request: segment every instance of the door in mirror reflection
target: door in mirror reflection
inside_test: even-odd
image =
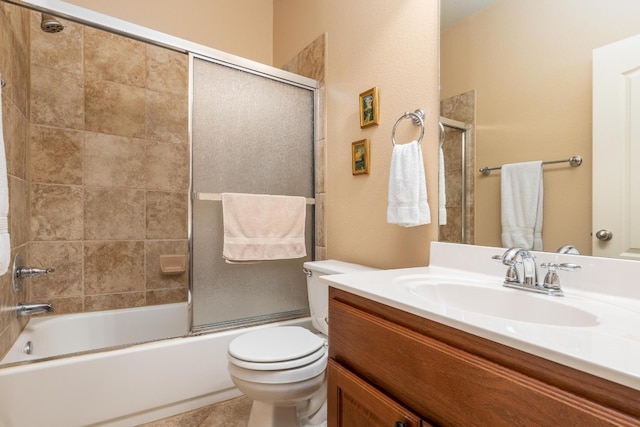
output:
[[[593,59],[593,210],[593,254],[599,256],[628,258],[640,260],[640,168],[631,166],[640,164],[640,78],[640,35],[638,35],[594,50]]]

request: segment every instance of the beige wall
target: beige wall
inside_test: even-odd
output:
[[[471,90],[476,90],[476,168],[530,160],[555,160],[581,154],[585,163],[576,169],[563,165],[544,167],[545,200],[543,237],[544,249],[553,251],[565,244],[574,244],[584,253],[591,252],[591,151],[591,55],[593,49],[640,32],[640,3],[634,0],[601,1],[595,0],[500,0],[493,6],[444,32],[441,41],[441,98],[445,98]],[[500,172],[485,177],[476,172],[476,243],[500,247]]]
[[[240,0],[226,1],[192,0],[185,2],[177,2],[173,0],[66,0],[67,2],[194,42],[269,65],[272,63],[273,5],[271,0]]]
[[[327,184],[326,208],[327,228],[327,256],[386,268],[422,265],[428,264],[429,241],[437,238],[437,225],[404,228],[386,223],[388,176],[392,148],[391,131],[396,121],[404,112],[423,108],[427,114],[423,148],[432,216],[435,222],[437,211],[437,180],[438,56],[438,0],[407,0],[398,2],[357,0],[346,2],[331,0],[304,2],[289,0],[274,0],[274,65],[278,66],[324,31],[328,34],[326,86]],[[360,129],[358,115],[358,94],[374,86],[378,87],[380,95],[380,125]],[[371,146],[371,174],[353,176],[351,168],[351,142],[369,137]],[[406,119],[399,128],[397,138],[399,142],[417,136],[416,129]]]

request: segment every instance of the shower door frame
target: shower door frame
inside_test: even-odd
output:
[[[316,191],[315,184],[317,180],[315,164],[315,152],[318,142],[318,124],[323,122],[318,114],[324,109],[318,107],[321,101],[320,82],[312,79],[242,58],[225,55],[209,55],[193,52],[187,52],[189,56],[189,86],[188,90],[189,100],[188,120],[189,126],[189,190],[188,219],[189,271],[188,303],[189,317],[188,331],[190,335],[196,335],[280,321],[304,317],[309,315],[309,309],[271,314],[253,318],[249,320],[245,319],[230,320],[223,323],[200,325],[194,325],[194,318],[193,291],[194,293],[193,218],[194,203],[197,195],[193,188],[194,173],[193,168],[193,135],[194,97],[193,64],[196,59],[210,62],[214,64],[230,68],[307,90],[313,93],[313,146],[311,150],[312,162],[312,193],[314,198]],[[311,237],[311,259],[314,260],[316,221],[315,208],[313,214]]]
[[[473,125],[442,116],[440,116],[440,123],[445,127],[461,131],[461,161],[462,165],[461,172],[462,191],[461,198],[462,213],[461,220],[461,243],[468,244],[473,244],[473,241],[470,241],[468,222],[469,222],[469,212],[467,201],[469,186],[468,178],[470,179],[467,172],[467,164],[468,150],[467,143],[469,140]],[[443,134],[442,140],[444,144],[445,139]]]

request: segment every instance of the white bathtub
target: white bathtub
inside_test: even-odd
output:
[[[34,426],[63,427],[96,426],[128,427],[173,415],[241,395],[228,377],[226,353],[229,342],[241,333],[273,324],[196,336],[175,338],[104,351],[0,367],[0,427],[30,427]],[[186,329],[187,315],[187,304],[173,304],[163,307],[119,310],[107,312],[54,316],[39,319],[33,318],[3,363],[53,356],[57,354],[90,350],[88,342],[99,347],[109,347],[123,344],[112,331],[118,329],[113,323],[125,321],[127,340],[148,341],[154,332],[147,325],[166,325],[160,312],[165,308],[167,317],[178,316],[178,327]],[[293,324],[310,327],[309,318],[276,323],[278,325]],[[30,339],[33,345],[32,355],[26,355],[20,351]],[[71,337],[71,329],[81,337]],[[149,323],[139,317],[152,319]],[[99,335],[107,337],[105,342]]]

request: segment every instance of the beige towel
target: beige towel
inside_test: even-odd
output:
[[[223,193],[222,198],[224,230],[223,258],[230,263],[266,261],[272,260],[300,258],[306,256],[305,233],[306,199],[302,197]]]

